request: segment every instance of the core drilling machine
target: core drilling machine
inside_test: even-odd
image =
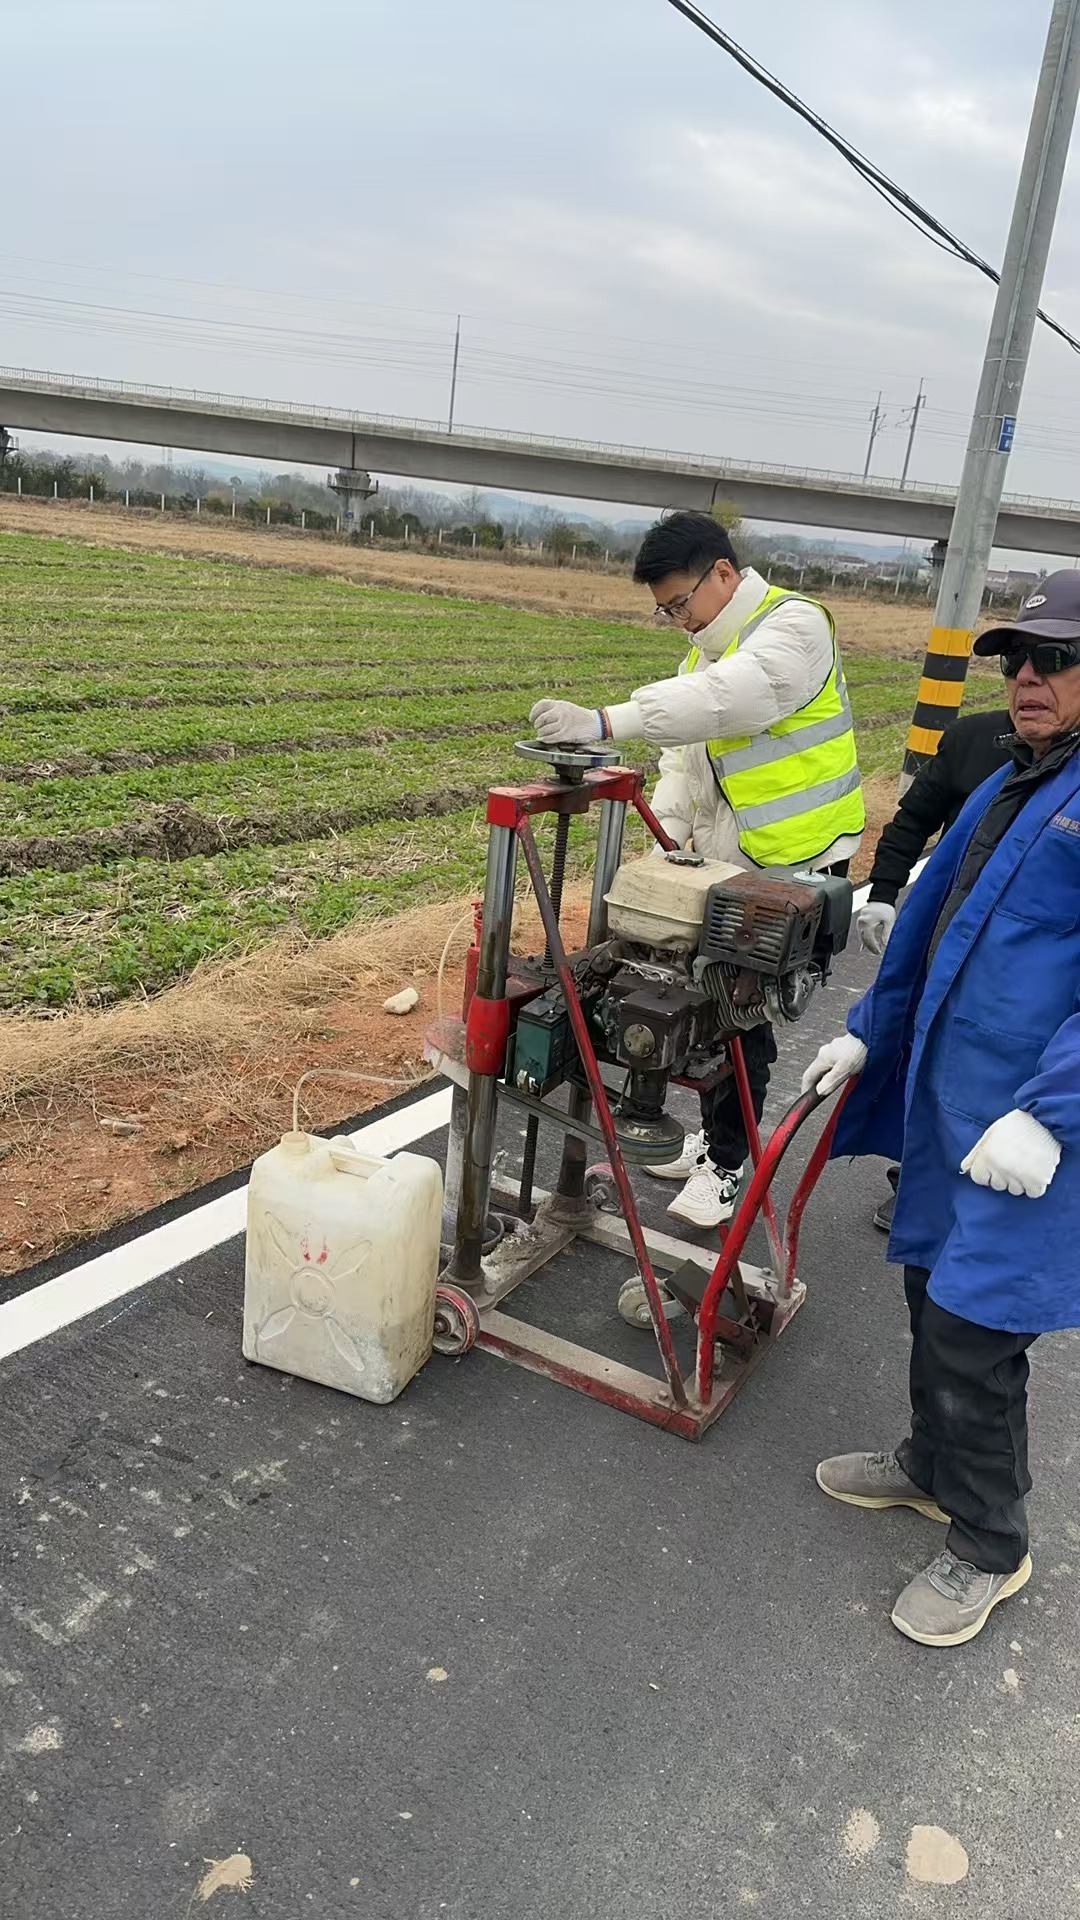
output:
[[[762,1146],[753,1109],[740,1036],[767,1020],[779,1025],[799,1020],[849,934],[853,892],[846,878],[774,868],[751,871],[675,849],[644,798],[642,774],[618,764],[617,748],[518,744],[536,776],[527,785],[494,787],[487,798],[489,841],[483,905],[468,960],[462,1017],[443,1021],[428,1037],[426,1057],[454,1083],[446,1184],[445,1265],[437,1290],[436,1348],[462,1354],[475,1344],[687,1438],[701,1437],[786,1327],[806,1296],[794,1267],[802,1212],[828,1155],[845,1088],[811,1151],[781,1229],[771,1195],[772,1178],[796,1133],[821,1101],[814,1091],[800,1098]],[[700,1093],[734,1076],[755,1171],[718,1252],[643,1228],[628,1169],[678,1159],[685,1131],[666,1108],[671,1083]],[[658,1375],[603,1355],[503,1311],[502,1300],[578,1239],[627,1255],[633,1264],[616,1303],[625,1322],[654,1334],[662,1370]],[[560,929],[570,822],[594,808],[600,812],[586,944],[568,954]],[[519,851],[537,902],[546,945],[540,956],[510,951]],[[495,1177],[496,1122],[501,1107],[525,1120],[524,1154],[516,1186]],[[552,1192],[534,1186],[539,1127],[555,1127],[563,1136],[561,1163]],[[643,858],[622,860],[627,808],[638,814],[658,844]],[[544,813],[556,816],[551,878],[545,876],[531,823]],[[769,1243],[767,1267],[739,1258],[759,1214]],[[678,1322],[684,1313],[697,1330],[689,1350]]]

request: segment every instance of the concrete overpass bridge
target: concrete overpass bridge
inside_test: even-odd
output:
[[[910,485],[827,470],[743,463],[701,455],[525,434],[378,415],[361,416],[343,410],[98,379],[81,379],[22,369],[0,368],[0,422],[6,428],[172,447],[338,470],[336,485],[348,517],[358,518],[372,489],[371,473],[664,509],[672,506],[708,508],[717,500],[733,503],[747,518],[939,542],[949,537],[956,489]],[[1000,547],[1080,558],[1080,502],[1005,495],[994,541]]]

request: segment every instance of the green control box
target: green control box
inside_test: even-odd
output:
[[[553,987],[519,1011],[513,1044],[509,1054],[507,1078],[509,1084],[536,1097],[542,1096],[564,1081],[570,1065],[577,1060],[577,1051],[561,988]]]

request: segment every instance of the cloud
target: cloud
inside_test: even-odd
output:
[[[698,128],[688,130],[653,155],[651,166],[656,178],[669,182],[678,179],[684,191],[697,195],[716,219],[755,229],[758,248],[779,245],[787,235],[868,233],[879,224],[863,187],[836,157],[810,151],[808,142],[740,129],[733,133],[712,133]]]
[[[659,0],[550,0],[545,11],[481,0],[466,10],[374,0],[344,12],[335,0],[261,0],[254,39],[251,5],[191,0],[181,15],[134,0],[54,0],[53,7],[6,8],[9,146],[36,154],[7,210],[5,284],[16,292],[38,269],[13,257],[48,255],[52,294],[311,329],[287,359],[232,330],[131,327],[106,334],[73,312],[65,337],[7,304],[4,357],[120,376],[438,417],[445,409],[456,312],[466,312],[458,417],[527,429],[687,446],[709,443],[752,457],[824,466],[861,464],[866,416],[880,386],[891,415],[909,405],[923,373],[936,408],[966,407],[981,356],[991,291],[979,275],[933,250],[814,136]],[[824,10],[797,0],[725,0],[724,21],[742,42],[990,259],[999,258],[1048,10],[1000,0],[831,0]],[[1077,180],[1065,188],[1045,304],[1075,326],[1080,298]],[[1073,418],[1080,366],[1060,342],[1037,338],[1032,370],[1047,417]],[[962,449],[927,434],[916,463],[924,477],[955,478]],[[1039,449],[1019,443],[1010,484],[1042,492]],[[41,143],[36,103],[47,72],[56,139]],[[185,276],[201,288],[146,282],[144,273]],[[320,331],[348,337],[340,352],[320,345]],[[184,112],[162,111],[170,86]]]
[[[933,329],[985,324],[986,284],[969,268],[934,250],[834,156],[807,150],[803,138],[741,132],[729,138],[693,129],[650,148],[642,161],[646,175],[667,189],[677,179],[682,223],[657,230],[641,242],[670,284],[696,294],[712,293],[757,314],[769,314],[789,330],[811,328],[840,342],[853,335],[888,352],[921,341],[925,352]]]
[[[505,315],[549,321],[579,318],[596,320],[620,277],[627,257],[629,221],[597,211],[584,213],[556,199],[507,192],[490,194],[482,212],[459,211],[448,218],[432,266],[437,273],[452,269],[465,288],[465,303],[496,305]]]
[[[1026,138],[1024,124],[1013,116],[1012,105],[996,102],[989,91],[980,95],[966,88],[919,86],[892,98],[887,91],[874,101],[872,115],[864,108],[858,117],[878,129],[889,128],[909,137],[925,155],[926,150],[962,157],[967,162],[1019,166]]]

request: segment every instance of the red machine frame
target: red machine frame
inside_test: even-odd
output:
[[[597,767],[579,776],[490,790],[487,810],[490,838],[484,910],[466,976],[465,1019],[430,1036],[427,1053],[456,1084],[452,1138],[461,1170],[454,1257],[439,1283],[438,1310],[442,1350],[463,1352],[474,1344],[683,1437],[696,1440],[715,1421],[789,1324],[806,1294],[795,1273],[802,1214],[825,1164],[849,1084],[842,1090],[794,1191],[781,1232],[770,1197],[773,1178],[798,1131],[822,1101],[811,1091],[791,1106],[763,1148],[756,1123],[740,1037],[728,1042],[754,1173],[715,1261],[706,1249],[643,1229],[588,1025],[559,927],[562,864],[549,890],[530,822],[540,814],[558,815],[564,859],[569,817],[600,804],[601,828],[587,941],[593,946],[607,934],[604,900],[620,858],[626,809],[632,807],[665,850],[673,845],[644,799],[642,775],[629,768]],[[516,848],[522,851],[588,1085],[588,1096],[571,1092],[568,1116],[535,1103],[537,1118],[546,1114],[567,1130],[557,1192],[538,1196],[536,1215],[520,1247],[516,1237],[486,1258],[483,1250],[490,1195],[496,1107],[515,1001],[507,989]],[[602,1356],[504,1313],[498,1302],[578,1237],[632,1255],[637,1264],[663,1369],[663,1379]],[[674,1271],[687,1263],[702,1270],[693,1373],[680,1367],[656,1269]],[[584,1195],[585,1140],[573,1133],[574,1120],[584,1122],[591,1106],[596,1113],[622,1215],[621,1223],[597,1212]],[[758,1214],[763,1216],[772,1258],[772,1271],[745,1265],[740,1258]],[[513,1193],[498,1191],[497,1198],[513,1207]]]

